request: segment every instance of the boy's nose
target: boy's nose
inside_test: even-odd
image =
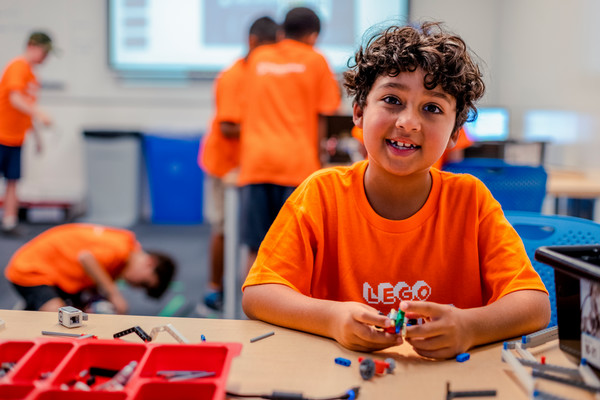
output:
[[[398,115],[396,122],[396,128],[401,129],[407,132],[419,130],[421,124],[420,117],[418,111],[411,107],[405,107]]]

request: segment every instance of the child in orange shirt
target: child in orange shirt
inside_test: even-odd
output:
[[[47,230],[25,244],[15,252],[5,270],[5,275],[25,301],[27,310],[56,311],[62,306],[69,305],[85,309],[86,303],[84,296],[86,291],[96,291],[114,306],[115,312],[122,314],[127,312],[129,306],[113,280],[121,278],[132,286],[144,288],[150,297],[159,298],[166,290],[175,272],[175,264],[171,258],[165,254],[143,250],[131,231],[90,224],[64,224]]]
[[[34,135],[38,152],[41,151],[41,141],[33,123],[34,121],[47,126],[51,124],[51,120],[46,113],[37,106],[37,93],[40,87],[32,67],[43,63],[52,49],[52,40],[45,32],[34,32],[29,37],[25,51],[22,55],[12,60],[5,69],[0,80],[0,173],[6,180],[6,185],[4,197],[4,211],[2,219],[2,231],[5,235],[14,236],[20,236],[23,230],[18,228],[18,210],[17,183],[21,175],[21,149],[26,133],[31,130]]]
[[[198,159],[200,165],[206,173],[207,186],[209,193],[207,209],[207,218],[211,227],[210,254],[210,286],[204,298],[204,304],[212,310],[220,311],[222,307],[223,284],[224,242],[224,198],[225,184],[223,180],[227,174],[237,169],[239,162],[240,111],[237,99],[247,73],[247,58],[258,46],[274,43],[277,38],[279,25],[269,17],[261,17],[253,22],[248,32],[248,53],[222,72],[215,80],[214,87],[214,94],[216,114],[212,122],[211,127],[201,146]],[[207,312],[201,311],[203,315]]]
[[[248,59],[248,74],[241,97],[243,102],[242,109],[240,166],[238,183],[241,187],[241,216],[242,240],[249,248],[248,267],[253,262],[261,242],[282,205],[297,185],[320,167],[320,141],[318,125],[321,114],[331,114],[336,111],[340,103],[340,91],[335,77],[323,55],[314,49],[321,27],[320,19],[313,10],[302,6],[289,10],[282,25],[285,37],[277,43],[259,47]]]
[[[474,346],[528,333],[546,327],[550,317],[548,294],[539,276],[534,270],[518,235],[505,218],[500,205],[481,181],[467,174],[451,174],[431,167],[447,149],[454,145],[458,133],[474,104],[485,92],[479,69],[473,62],[462,39],[444,31],[438,23],[426,23],[418,28],[393,26],[372,38],[355,56],[355,66],[344,74],[346,89],[354,99],[353,114],[355,124],[362,128],[368,159],[347,167],[338,167],[318,171],[302,183],[286,202],[267,235],[244,285],[243,309],[250,318],[333,338],[348,349],[372,351],[400,344],[405,340],[423,357],[451,358]],[[385,315],[399,306],[409,318],[421,318],[425,323],[408,327],[404,336],[386,332],[393,322]]]

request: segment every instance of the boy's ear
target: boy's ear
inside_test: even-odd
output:
[[[449,150],[453,148],[457,143],[460,131],[463,128],[459,128],[452,132],[447,145],[447,149]]]
[[[353,106],[353,121],[356,126],[362,129],[363,127],[363,108],[359,106],[356,102]]]

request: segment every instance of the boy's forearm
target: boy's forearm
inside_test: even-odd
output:
[[[468,316],[470,328],[473,334],[474,346],[512,338],[537,331],[545,328],[550,321],[550,307],[548,296],[543,292],[535,290],[521,290],[509,294],[487,306],[469,310]]]
[[[91,253],[87,252],[82,252],[79,256],[79,260],[86,274],[95,282],[100,293],[108,298],[119,294],[119,290],[113,280],[105,270],[101,266]]]
[[[18,110],[32,117],[35,117],[37,110],[36,105],[27,101],[23,94],[17,91],[12,91],[9,96],[11,105]]]
[[[278,284],[267,284],[246,287],[244,293],[242,301],[243,309],[249,318],[262,320],[273,324],[332,338],[331,323],[333,319],[333,308],[334,302],[311,298],[300,293],[284,285]]]

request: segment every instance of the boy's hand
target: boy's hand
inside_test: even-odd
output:
[[[115,312],[118,314],[127,314],[128,310],[128,303],[125,298],[124,298],[120,292],[115,292],[108,297],[108,300],[112,303],[115,308]]]
[[[399,308],[407,313],[407,318],[423,318],[424,324],[407,327],[406,341],[410,343],[418,354],[426,357],[437,358],[451,358],[470,349],[473,340],[465,315],[468,311],[451,306],[431,302],[403,301]]]
[[[384,328],[392,326],[391,320],[386,316],[379,314],[377,310],[367,305],[355,302],[338,302],[336,306],[335,318],[331,321],[331,336],[342,345],[349,349],[357,351],[371,351],[380,350],[403,343],[402,336],[384,332],[376,327]]]

